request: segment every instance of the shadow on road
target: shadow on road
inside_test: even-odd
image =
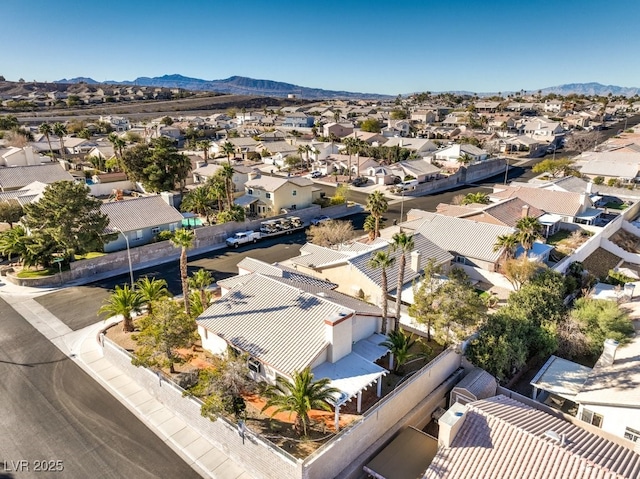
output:
[[[52,364],[61,362],[66,361],[70,359],[69,357],[66,357],[55,360],[39,362],[27,363],[22,363],[14,362],[10,361],[0,360],[0,363],[20,366],[31,367],[42,365]],[[0,473],[0,479],[3,479],[4,475],[3,477]]]

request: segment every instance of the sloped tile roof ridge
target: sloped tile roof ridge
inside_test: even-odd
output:
[[[473,402],[467,405],[469,409],[534,438],[539,442],[545,442],[555,450],[557,454],[566,455],[564,462],[572,462],[571,455],[586,466],[596,467],[604,473],[611,472],[615,476],[588,473],[572,476],[560,476],[564,477],[596,477],[637,478],[640,474],[640,455],[633,450],[602,437],[595,432],[590,432],[567,421],[503,395],[499,395],[490,398]],[[548,439],[546,433],[552,431],[565,437],[565,445],[561,444],[552,439]],[[518,448],[517,441],[509,448]]]

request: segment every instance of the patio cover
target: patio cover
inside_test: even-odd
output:
[[[562,216],[556,214],[546,213],[537,219],[543,225],[553,225],[562,220]]]
[[[250,205],[258,201],[258,199],[248,195],[244,195],[234,200],[234,204],[245,207]]]
[[[592,369],[552,355],[538,372],[530,383],[534,388],[552,393],[556,395],[573,401],[581,389]]]
[[[335,387],[344,393],[336,401],[336,406],[343,404],[376,381],[381,377],[387,374],[387,370],[368,360],[357,354],[352,352],[334,363],[325,362],[312,370],[315,379],[328,378],[331,382],[330,386]]]
[[[363,468],[365,472],[378,479],[421,479],[436,455],[438,445],[436,439],[412,427],[409,427],[402,432],[367,464]]]
[[[576,219],[578,219],[586,221],[590,221],[595,219],[600,216],[603,212],[602,210],[591,208],[587,208],[584,212],[579,214],[580,215],[576,215]]]
[[[387,336],[375,333],[368,337],[355,343],[352,348],[352,352],[371,362],[374,362],[388,353],[389,349],[384,346],[379,345],[388,339]]]

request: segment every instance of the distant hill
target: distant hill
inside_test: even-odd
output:
[[[221,80],[205,80],[187,77],[177,74],[158,77],[139,77],[132,81],[105,81],[100,83],[118,85],[131,85],[150,86],[170,88],[180,88],[193,91],[209,91],[232,94],[269,96],[274,97],[286,97],[291,94],[299,98],[315,100],[320,99],[388,99],[392,96],[369,93],[362,93],[328,90],[304,87],[287,83],[236,76]],[[61,80],[54,83],[78,83],[83,82],[88,84],[99,83],[90,78],[81,77]]]
[[[623,87],[611,85],[605,85],[594,82],[588,83],[573,83],[540,89],[543,95],[552,93],[562,95],[574,94],[607,96],[610,93],[615,96],[621,96],[619,95],[630,97],[640,93],[640,88],[632,87]]]

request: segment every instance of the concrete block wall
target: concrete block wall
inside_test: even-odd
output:
[[[105,337],[104,344],[104,356],[129,376],[160,402],[168,407],[198,432],[209,439],[219,449],[246,469],[252,477],[263,479],[298,479],[302,477],[301,461],[285,454],[284,452],[249,431],[246,431],[244,445],[235,425],[222,418],[213,421],[200,415],[200,403],[197,399],[183,396],[183,390],[166,380],[160,380],[158,376],[147,368],[132,366],[131,356]]]

